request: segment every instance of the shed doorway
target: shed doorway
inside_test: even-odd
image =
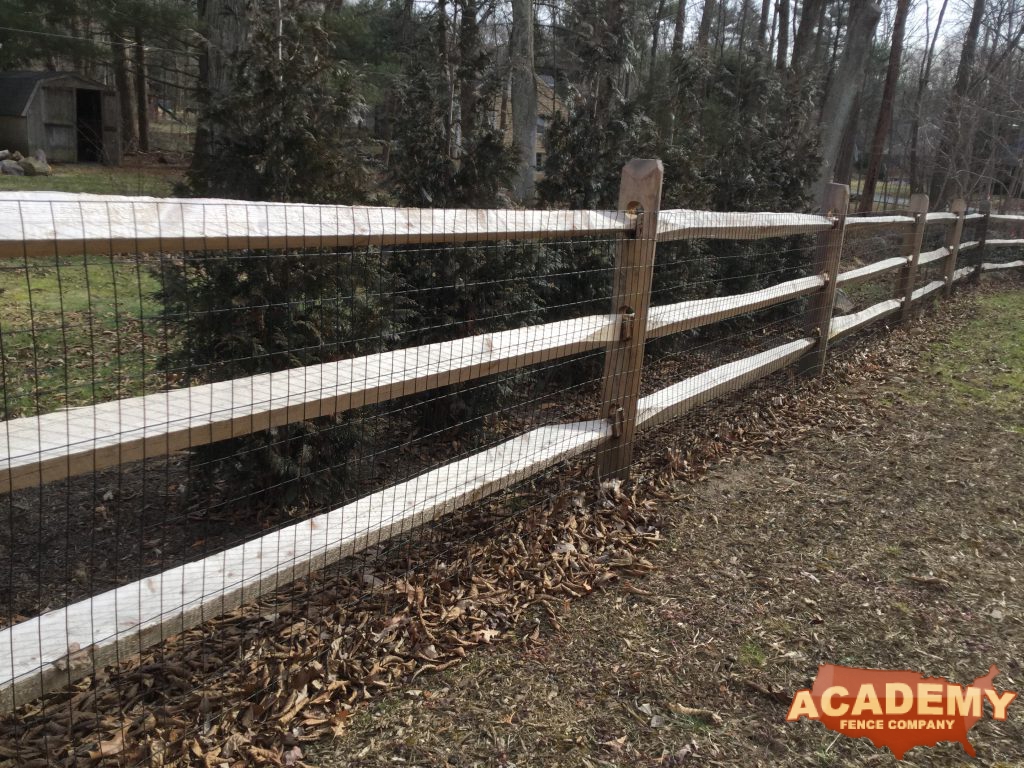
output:
[[[84,89],[76,89],[76,118],[77,152],[79,162],[100,162],[103,158],[102,92],[98,90]]]

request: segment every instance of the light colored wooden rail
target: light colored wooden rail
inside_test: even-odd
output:
[[[967,266],[955,270],[952,275],[951,282],[955,283],[969,276],[975,272],[976,268],[971,266]]]
[[[0,193],[0,257],[216,250],[328,248],[337,246],[394,245],[483,241],[552,239],[630,233],[635,229],[635,217],[616,211],[415,209],[264,203],[214,199],[168,199],[33,192]]]
[[[686,301],[651,308],[648,317],[647,338],[664,336],[699,327],[806,295],[824,286],[824,279],[820,275],[796,279],[760,290],[743,294]]]
[[[681,209],[659,211],[657,238],[659,242],[686,239],[759,239],[817,232],[832,228],[833,223],[830,218],[818,215],[790,213],[726,213]]]
[[[619,337],[621,322],[619,315],[593,316],[460,339],[328,363],[86,406],[5,422],[0,434],[0,492],[7,492],[134,461],[159,456],[308,419],[315,418],[596,349]],[[651,308],[649,336],[664,336],[806,295],[824,284],[820,276],[810,276],[747,294],[688,302]]]
[[[914,290],[911,295],[911,301],[916,302],[941,289],[945,286],[945,280],[935,280],[937,281],[932,281]]]
[[[975,222],[984,220],[986,218],[986,214],[982,213],[970,213],[965,215],[965,222]]]
[[[0,492],[16,489],[248,434],[273,427],[343,411],[603,347],[620,333],[621,317],[600,315],[469,337],[329,363],[186,388],[8,421],[0,431]]]
[[[979,248],[981,245],[980,241],[965,241],[960,244],[959,249],[959,253],[961,253]]]
[[[836,340],[853,332],[876,320],[899,311],[902,305],[902,300],[896,299],[890,299],[870,306],[858,312],[840,316],[833,317],[830,325],[829,336],[830,340]]]
[[[993,222],[1018,223],[1024,223],[1024,215],[1000,214],[990,214],[990,220]]]
[[[937,223],[955,223],[958,218],[957,214],[950,212],[929,212],[926,216],[926,220],[928,224]]]
[[[610,424],[603,420],[543,427],[359,500],[194,562],[174,568],[20,623],[0,632],[0,709],[9,710],[71,680],[75,680],[265,594],[355,552],[465,506],[570,457],[591,449],[611,434]]]
[[[1024,239],[985,239],[985,247],[1007,247],[1024,248]]]
[[[999,263],[987,262],[982,263],[981,267],[983,271],[1001,270],[1024,267],[1024,260],[1017,260],[1015,261]]]
[[[918,257],[918,266],[922,266],[927,264],[945,259],[950,253],[950,249],[946,247],[941,247],[935,250],[923,253]]]
[[[905,215],[888,215],[884,216],[869,216],[865,217],[855,216],[846,217],[846,228],[857,232],[879,230],[889,230],[893,232],[899,232],[914,225],[914,217]]]
[[[637,419],[638,427],[648,428],[677,416],[716,397],[742,387],[751,382],[793,363],[815,344],[815,339],[805,338],[790,342],[758,354],[714,368],[648,395],[640,400]]]
[[[848,271],[839,274],[837,278],[837,284],[851,284],[865,280],[880,274],[904,267],[907,262],[907,258],[903,256],[889,258]]]

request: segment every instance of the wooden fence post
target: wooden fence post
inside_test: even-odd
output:
[[[984,216],[977,226],[976,233],[978,243],[976,268],[971,276],[971,281],[976,282],[980,281],[984,259],[991,212],[991,200],[987,198],[980,203],[979,210]]]
[[[945,283],[944,294],[947,298],[951,295],[953,284],[953,275],[956,269],[957,260],[965,221],[966,209],[966,201],[962,198],[956,198],[951,205],[951,212],[956,214],[957,218],[951,230],[946,244],[950,252],[946,258],[944,266],[944,277]]]
[[[654,159],[633,159],[622,168],[618,206],[619,210],[637,212],[636,229],[633,236],[621,240],[617,247],[611,312],[622,316],[620,338],[607,346],[603,377],[602,416],[611,420],[613,435],[597,452],[597,473],[599,478],[628,478],[631,461],[645,345],[648,310],[650,302],[663,174],[662,161]]]
[[[817,235],[813,272],[824,277],[826,282],[822,289],[809,297],[805,318],[805,328],[808,335],[817,336],[817,343],[798,363],[799,373],[806,375],[820,375],[824,368],[837,288],[837,278],[843,248],[850,193],[848,185],[830,182],[824,190],[821,209],[827,215],[834,218],[833,228]]]
[[[923,193],[916,193],[911,196],[909,212],[915,217],[914,229],[904,237],[902,250],[908,261],[905,267],[901,270],[895,298],[903,298],[900,318],[901,324],[907,324],[911,316],[912,306],[912,298],[927,219],[929,200],[928,195]]]

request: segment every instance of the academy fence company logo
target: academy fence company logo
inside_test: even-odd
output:
[[[888,747],[898,760],[914,746],[932,746],[945,741],[959,742],[970,757],[975,755],[975,749],[967,739],[967,732],[984,716],[984,703],[989,702],[994,720],[1006,721],[1008,707],[1018,695],[1015,691],[996,692],[992,680],[1000,673],[993,664],[987,675],[966,686],[954,684],[943,678],[926,678],[916,672],[891,670],[874,670],[826,664],[820,666],[812,688],[796,692],[785,720],[792,723],[804,717],[821,722],[829,729],[852,738],[866,737],[877,747]]]

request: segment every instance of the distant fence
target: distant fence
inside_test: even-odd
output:
[[[9,504],[3,544],[10,560],[0,641],[0,704],[8,711],[299,579],[592,450],[598,478],[626,478],[633,459],[634,435],[788,366],[820,373],[830,344],[886,316],[907,323],[915,306],[982,272],[1023,267],[1024,261],[985,261],[1000,249],[1024,248],[1024,239],[989,237],[990,226],[1022,227],[1024,217],[967,212],[959,200],[949,212],[928,212],[928,197],[916,194],[906,215],[848,216],[848,188],[831,184],[818,215],[660,210],[662,164],[645,159],[624,167],[618,211],[416,210],[25,193],[0,195],[0,254],[7,294],[0,326],[5,421],[0,439],[0,489]],[[685,359],[700,370],[656,389],[644,381],[645,347],[669,336],[683,340],[671,353],[727,349],[728,362]],[[232,487],[227,477],[268,458],[288,464],[283,478],[258,487]],[[878,300],[845,314],[835,313],[836,293],[891,277]],[[334,506],[309,501],[314,481],[346,477]],[[362,454],[307,451],[311,436],[326,431]],[[839,271],[854,239],[896,238],[858,247],[857,265]],[[248,506],[266,522],[246,529],[237,510]],[[518,407],[500,405],[529,386],[539,389]],[[734,243],[735,257],[707,242]],[[202,359],[193,352],[198,338],[210,349]],[[209,532],[198,545],[187,537],[199,528]],[[765,241],[762,251],[741,249],[746,241]],[[719,335],[698,335],[728,320]]]

